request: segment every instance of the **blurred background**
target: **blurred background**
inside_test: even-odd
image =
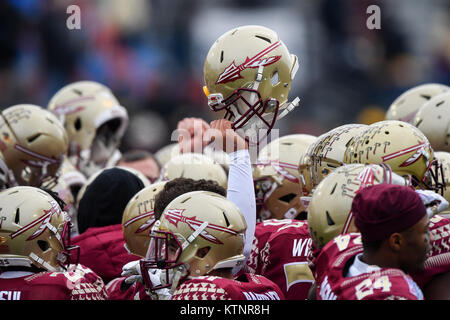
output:
[[[258,24],[274,29],[292,53],[298,55],[300,67],[292,86],[290,98],[300,97],[300,107],[278,123],[280,134],[301,133],[319,135],[337,126],[349,123],[370,123],[381,120],[393,100],[410,87],[429,82],[450,84],[450,1],[444,0],[171,0],[0,0],[0,109],[21,103],[33,103],[45,107],[53,94],[64,85],[80,80],[94,80],[107,85],[129,112],[131,122],[120,149],[124,151],[135,148],[146,149],[153,152],[170,143],[171,132],[176,128],[177,121],[187,116],[201,117],[208,121],[214,119],[214,113],[209,111],[203,91],[203,61],[210,46],[221,34],[239,25]],[[381,30],[370,30],[366,27],[367,7],[374,4],[381,8]],[[69,30],[66,25],[68,5],[77,4],[81,9],[81,30]]]

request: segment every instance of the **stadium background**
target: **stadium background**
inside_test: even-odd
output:
[[[393,100],[410,87],[427,82],[450,84],[450,1],[446,0],[301,0],[73,0],[1,0],[0,5],[0,108],[4,109],[14,104],[31,103],[46,106],[51,96],[61,87],[71,82],[81,80],[94,80],[109,86],[130,115],[130,125],[121,145],[121,151],[137,148],[155,151],[170,142],[170,135],[179,120],[186,116],[197,116],[211,121],[215,115],[208,110],[203,90],[203,61],[210,46],[218,36],[237,25],[258,24],[274,29],[292,52],[299,57],[300,66],[289,98],[299,96],[301,100],[299,108],[277,123],[281,135],[292,133],[306,133],[318,135],[345,123],[370,123],[381,119]],[[67,7],[76,3],[81,9],[81,30],[70,30],[66,27]],[[366,26],[367,6],[377,4],[381,10],[381,30],[369,30]]]

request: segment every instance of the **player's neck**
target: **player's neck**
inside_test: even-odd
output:
[[[400,266],[399,266],[394,258],[382,250],[377,250],[379,251],[364,251],[364,252],[360,258],[362,262],[363,262],[369,265],[373,265],[377,266],[381,268],[396,268],[400,269]]]
[[[231,268],[227,269],[223,269],[213,270],[208,274],[211,276],[222,277],[220,278],[234,279]]]

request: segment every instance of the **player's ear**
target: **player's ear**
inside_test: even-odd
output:
[[[392,250],[396,252],[400,251],[403,246],[405,240],[403,235],[399,233],[392,233],[388,239],[389,246]]]

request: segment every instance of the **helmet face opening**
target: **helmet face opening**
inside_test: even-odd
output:
[[[98,129],[97,133],[92,143],[91,151],[92,161],[98,165],[103,166],[105,162],[109,159],[116,149],[120,141],[120,137],[118,133],[121,123],[121,119],[113,119],[101,125]]]
[[[58,261],[61,267],[65,269],[71,264],[77,265],[79,262],[80,251],[80,247],[76,245],[71,245],[71,228],[73,227],[72,222],[68,221],[64,224],[61,236],[62,234],[63,251],[61,251],[58,257]]]
[[[411,177],[413,186],[416,187],[431,190],[442,195],[443,195],[446,188],[445,176],[442,164],[436,159],[433,159],[428,165],[426,172],[421,180],[414,176]]]
[[[177,237],[172,232],[159,230],[157,231],[153,231],[150,237],[150,242],[146,257],[147,258],[141,260],[140,265],[145,286],[151,291],[153,291],[172,286],[173,278],[177,268],[185,264],[184,263],[178,262],[183,250],[180,242]],[[151,280],[151,273],[152,275],[158,268],[161,272],[159,284]],[[185,273],[181,279],[187,277],[188,273]]]
[[[259,129],[267,129],[269,132],[274,127],[279,109],[279,101],[274,99],[267,99],[266,101],[262,101],[260,93],[257,90],[245,88],[238,88],[229,96],[218,102],[219,99],[209,99],[208,103],[211,109],[216,112],[226,110],[224,118],[233,122],[233,129],[246,129],[250,123],[256,123],[256,127]]]

